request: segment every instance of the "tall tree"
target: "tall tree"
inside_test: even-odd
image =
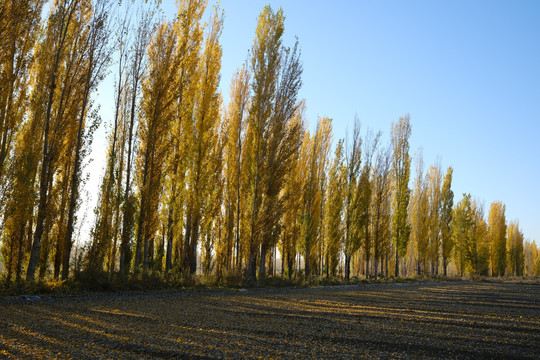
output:
[[[301,154],[307,152],[304,148],[308,146],[304,141],[292,157],[290,171],[287,172],[285,181],[284,194],[282,199],[284,208],[283,221],[281,232],[281,241],[282,275],[286,266],[289,279],[291,279],[295,270],[295,264],[297,257],[298,242],[302,237],[301,233],[302,229],[303,197],[302,190],[307,171],[305,162]],[[302,133],[304,128],[305,103],[301,102],[297,110],[293,119],[302,129]]]
[[[442,259],[443,275],[447,277],[447,267],[452,251],[454,245],[453,241],[451,224],[452,218],[453,199],[454,195],[451,187],[453,171],[453,167],[448,167],[446,174],[443,181],[441,195],[440,221],[441,243],[441,255]]]
[[[39,257],[42,237],[45,231],[45,221],[47,214],[47,206],[49,202],[49,189],[55,170],[53,166],[55,151],[59,145],[59,136],[54,135],[60,135],[64,118],[62,114],[65,108],[62,104],[66,96],[65,88],[71,84],[65,81],[62,87],[57,85],[62,82],[58,78],[64,73],[59,73],[63,61],[71,55],[67,50],[71,45],[73,49],[78,49],[77,43],[79,39],[78,35],[84,36],[86,32],[81,32],[82,27],[78,20],[80,14],[86,10],[82,0],[63,0],[55,3],[49,14],[46,36],[42,44],[43,54],[41,72],[41,81],[45,88],[37,87],[34,96],[42,99],[43,108],[35,111],[34,116],[42,117],[44,112],[43,120],[41,167],[38,183],[39,187],[39,196],[37,214],[32,246],[26,277],[28,281],[34,281],[35,272]],[[53,104],[55,109],[55,119],[53,124]],[[65,69],[69,70],[71,62]],[[66,70],[64,74],[70,74]]]
[[[519,222],[513,221],[508,225],[507,232],[507,274],[514,276],[524,276],[524,244],[523,246],[524,239],[523,234],[519,228]]]
[[[411,239],[414,243],[416,260],[417,274],[420,275],[422,271],[426,271],[426,267],[429,239],[428,241],[429,223],[429,214],[428,210],[429,204],[428,199],[426,178],[425,180],[424,175],[422,152],[421,150],[417,153],[416,164],[417,172],[414,184],[414,188],[410,205]]]
[[[283,214],[283,207],[282,190],[285,184],[285,176],[290,169],[293,157],[300,145],[301,126],[293,120],[298,104],[297,98],[301,85],[302,66],[299,57],[298,40],[293,49],[282,49],[281,63],[277,86],[275,90],[276,95],[268,125],[267,135],[264,140],[267,144],[263,162],[263,180],[261,184],[263,188],[261,221],[262,227],[261,250],[259,266],[259,276],[265,277],[266,273],[266,263],[268,251],[277,245],[279,229],[279,223]]]
[[[429,179],[427,193],[429,204],[428,212],[429,220],[429,229],[428,233],[429,239],[429,247],[428,251],[431,268],[431,273],[436,275],[438,273],[440,250],[440,218],[441,196],[441,190],[442,174],[440,168],[440,164],[430,166],[427,177]]]
[[[392,123],[391,133],[393,156],[393,181],[395,185],[392,216],[392,238],[394,243],[395,257],[395,275],[399,277],[399,259],[404,256],[406,251],[410,233],[410,226],[408,223],[407,211],[410,197],[410,190],[408,186],[409,181],[410,169],[409,140],[411,133],[411,128],[409,114],[399,119],[396,124]]]
[[[135,126],[138,120],[137,104],[139,97],[141,86],[146,73],[147,63],[146,51],[150,38],[152,26],[152,18],[149,12],[142,12],[139,16],[137,27],[137,32],[131,45],[129,58],[128,87],[127,111],[129,112],[129,120],[126,137],[127,145],[126,178],[123,195],[123,211],[120,252],[119,267],[119,271],[122,276],[126,276],[129,272],[129,268],[131,256],[131,248],[130,244],[134,226],[135,198],[132,193],[133,151],[135,147]]]
[[[234,264],[238,269],[240,262],[240,242],[241,192],[242,154],[243,136],[245,125],[245,119],[249,104],[250,89],[249,84],[251,75],[245,63],[241,69],[237,70],[233,77],[230,88],[230,101],[226,117],[227,127],[227,141],[225,157],[226,165],[226,218],[227,268],[233,264],[233,252],[235,253],[234,258]]]
[[[162,182],[165,158],[168,150],[167,137],[173,113],[174,94],[176,82],[174,70],[177,64],[176,50],[176,38],[172,24],[165,22],[160,25],[151,40],[148,48],[149,70],[149,76],[144,79],[141,103],[140,140],[138,164],[140,183],[140,199],[139,216],[136,241],[135,266],[134,270],[137,274],[142,263],[143,274],[147,273],[149,260],[158,223],[158,205],[162,187]]]
[[[383,272],[382,270],[383,258],[388,255],[389,241],[391,236],[390,227],[390,218],[392,185],[391,180],[391,157],[390,148],[388,147],[385,149],[380,149],[377,155],[374,172],[374,191],[372,204],[373,208],[372,212],[373,220],[373,246],[374,268],[374,277],[377,278],[377,270],[380,259],[381,269],[381,275]]]
[[[88,26],[88,36],[86,43],[82,44],[86,49],[86,62],[83,74],[82,100],[80,106],[80,113],[78,117],[78,127],[76,140],[74,148],[74,159],[73,170],[70,181],[70,200],[69,205],[67,230],[63,255],[62,279],[67,279],[69,270],[69,266],[72,244],[72,239],[74,230],[75,212],[79,196],[79,188],[81,177],[82,162],[86,152],[84,149],[85,142],[91,142],[93,133],[98,124],[97,122],[92,123],[87,127],[87,114],[89,106],[91,93],[95,90],[100,81],[104,78],[105,72],[111,57],[111,51],[109,45],[109,36],[111,29],[108,25],[110,8],[110,4],[108,0],[96,0]]]
[[[361,152],[362,140],[360,136],[360,124],[358,118],[355,117],[352,140],[346,139],[346,152],[345,159],[347,171],[346,182],[345,213],[345,233],[344,250],[345,262],[344,267],[345,275],[345,279],[349,280],[350,276],[351,260],[353,254],[357,251],[360,246],[359,239],[359,234],[356,219],[357,213],[355,203],[357,195],[357,187],[358,179],[361,163]]]
[[[167,231],[167,247],[165,269],[167,273],[173,267],[173,256],[178,263],[182,249],[182,232],[184,204],[186,200],[186,171],[188,171],[191,152],[193,120],[196,103],[196,96],[199,89],[199,79],[201,71],[199,70],[204,27],[201,23],[201,19],[206,7],[206,1],[179,1],[178,6],[178,20],[175,24],[177,43],[178,64],[175,70],[178,82],[175,97],[175,109],[176,115],[172,123],[170,136],[171,150],[168,160],[169,196],[167,206],[168,210]]]
[[[253,95],[250,108],[248,126],[245,143],[246,151],[252,154],[247,160],[250,195],[248,201],[250,208],[248,275],[253,281],[256,277],[257,259],[259,260],[259,275],[264,276],[266,272],[266,255],[275,243],[278,219],[282,213],[282,202],[279,198],[284,184],[284,178],[300,140],[300,125],[291,121],[297,107],[297,96],[301,83],[300,77],[302,72],[297,45],[289,52],[282,48],[282,37],[284,29],[284,14],[281,8],[275,14],[270,6],[266,6],[259,16],[255,39],[252,48],[251,66],[253,75],[252,86]]]
[[[6,173],[6,163],[12,150],[13,143],[16,139],[17,131],[21,126],[28,103],[27,89],[29,85],[29,68],[34,59],[33,48],[37,39],[40,22],[40,16],[45,0],[22,0],[20,1],[7,1],[2,4],[0,14],[0,206],[2,194],[6,191],[4,177]]]
[[[183,268],[191,274],[195,273],[197,266],[197,248],[200,236],[205,234],[200,232],[202,223],[209,224],[212,212],[204,210],[212,208],[214,204],[209,203],[212,197],[214,176],[221,164],[212,163],[212,157],[221,158],[221,152],[222,146],[217,146],[219,139],[219,132],[221,97],[218,89],[220,78],[221,58],[222,52],[219,40],[222,31],[223,19],[216,8],[210,25],[210,29],[205,42],[204,54],[200,63],[200,75],[199,92],[197,93],[193,121],[187,129],[190,147],[188,151],[189,167],[189,176],[188,181],[189,187],[185,233],[183,263]]]
[[[344,151],[343,140],[339,140],[337,144],[334,157],[329,172],[325,218],[326,224],[326,235],[327,243],[325,256],[326,256],[327,275],[335,276],[339,261],[340,253],[343,247],[344,233],[343,218],[346,183],[346,169],[343,162],[343,153]]]
[[[316,265],[316,257],[314,253],[318,248],[317,240],[322,219],[322,213],[323,187],[321,186],[322,176],[327,170],[327,159],[331,143],[331,120],[326,117],[319,119],[315,133],[312,137],[307,131],[304,136],[304,142],[309,146],[305,146],[303,156],[305,158],[306,174],[303,189],[303,240],[302,247],[304,250],[305,270],[305,274],[307,278],[311,275],[311,271]]]
[[[247,146],[246,150],[252,153],[250,161],[250,198],[251,212],[249,244],[248,275],[253,281],[256,277],[256,267],[261,241],[260,212],[262,201],[262,180],[264,159],[263,155],[266,151],[266,143],[268,123],[270,118],[273,104],[275,100],[275,89],[277,85],[281,61],[281,47],[284,28],[284,15],[281,9],[275,14],[270,6],[266,6],[259,16],[254,43],[252,47],[252,54],[251,65],[253,77],[252,86],[253,95],[249,115]]]
[[[124,123],[127,107],[128,81],[126,81],[127,64],[129,52],[128,38],[129,34],[129,23],[131,11],[127,10],[120,23],[115,43],[117,59],[115,78],[115,97],[114,116],[112,122],[112,132],[110,136],[110,142],[107,154],[105,171],[100,188],[99,200],[95,210],[96,220],[92,233],[92,243],[90,253],[88,257],[89,267],[93,270],[101,270],[103,259],[107,251],[109,271],[112,271],[116,249],[115,222],[114,216],[119,209],[121,196],[119,189],[121,188],[121,178],[123,170],[124,151],[120,151],[125,146],[125,128]],[[114,244],[109,243],[110,238],[114,238]]]
[[[473,253],[468,249],[472,248],[471,232],[470,230],[472,226],[473,220],[472,207],[470,194],[463,194],[463,198],[454,207],[452,219],[452,234],[453,232],[455,246],[454,247],[455,255],[454,257],[459,275],[463,276],[465,272],[465,268],[467,261],[467,253]]]
[[[502,276],[505,274],[506,266],[506,228],[505,205],[501,202],[493,202],[490,207],[489,216],[489,228],[488,232],[490,248],[490,267],[492,276]]]
[[[365,258],[365,265],[366,277],[369,277],[369,273],[370,261],[373,255],[372,244],[372,234],[370,233],[371,223],[371,204],[373,191],[372,166],[372,160],[377,148],[381,134],[381,132],[374,134],[368,128],[364,142],[364,149],[363,153],[364,159],[363,165],[358,184],[357,197],[357,210],[358,214],[357,218],[359,230],[362,235],[362,246]]]

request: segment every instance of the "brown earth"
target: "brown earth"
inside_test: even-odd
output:
[[[21,297],[0,299],[0,358],[27,359],[58,359],[219,358],[274,358],[289,359],[320,358],[324,359],[341,358],[355,359],[362,358],[469,358],[540,359],[540,283],[480,282],[456,282],[452,283],[368,285],[315,288],[251,290],[243,291],[183,291],[130,295],[96,295],[67,298],[54,297],[26,300]]]

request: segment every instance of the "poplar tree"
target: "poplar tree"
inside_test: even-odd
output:
[[[343,248],[344,232],[343,219],[346,184],[346,170],[343,159],[344,145],[343,140],[339,140],[335,150],[335,152],[329,172],[327,191],[327,196],[325,216],[326,225],[325,227],[327,243],[325,252],[327,276],[336,276],[336,272],[339,261],[340,254]]]
[[[212,160],[222,156],[221,152],[222,146],[217,146],[219,133],[221,97],[218,89],[220,78],[221,57],[222,52],[219,40],[222,31],[223,19],[216,8],[205,43],[204,53],[199,64],[200,77],[199,90],[195,99],[195,105],[192,123],[186,128],[189,146],[188,153],[188,184],[189,184],[184,246],[183,251],[183,268],[191,274],[195,273],[197,266],[197,249],[200,235],[206,235],[201,230],[201,225],[210,224],[212,213],[209,209],[215,206],[211,202],[214,185],[218,186],[221,184],[213,184],[216,172],[221,171],[221,158],[218,163],[213,163]]]
[[[422,153],[420,149],[416,156],[416,174],[409,213],[411,226],[411,239],[414,244],[417,270],[417,274],[420,275],[422,271],[426,271],[426,267],[428,248],[429,214],[428,209],[429,205],[428,201],[427,186],[427,176],[424,177]]]
[[[305,158],[305,164],[306,172],[302,191],[303,195],[303,241],[302,248],[304,249],[305,271],[306,278],[310,277],[312,268],[316,268],[316,252],[318,248],[317,240],[320,236],[320,230],[322,219],[323,193],[324,189],[322,185],[323,175],[327,170],[327,159],[331,143],[331,120],[327,118],[322,118],[318,121],[315,134],[311,137],[308,131],[304,136],[304,142],[308,145],[304,147],[303,157]]]
[[[87,152],[84,148],[86,142],[89,147],[91,142],[93,133],[99,124],[96,116],[94,116],[94,122],[87,125],[87,113],[90,106],[90,96],[104,76],[105,71],[110,61],[111,52],[108,45],[109,41],[109,31],[112,29],[108,26],[110,6],[108,0],[97,0],[94,6],[88,26],[88,37],[85,43],[81,44],[86,50],[85,56],[87,60],[82,75],[83,84],[82,87],[82,95],[77,124],[77,134],[75,143],[73,148],[74,154],[74,162],[70,182],[70,198],[67,223],[67,231],[64,246],[62,270],[62,279],[66,280],[68,276],[73,234],[74,230],[75,214],[76,209],[79,198],[79,188],[81,177],[82,162]]]
[[[345,279],[348,281],[350,277],[351,259],[353,254],[357,251],[360,246],[358,229],[356,221],[356,217],[357,213],[355,203],[357,196],[357,185],[361,162],[361,151],[362,141],[360,135],[360,124],[357,117],[355,117],[353,132],[352,137],[352,143],[346,138],[346,153],[345,157],[346,173],[346,190],[344,216],[345,228],[344,251],[345,262],[344,265]]]
[[[18,282],[21,278],[22,268],[29,247],[27,233],[27,228],[31,233],[31,224],[34,201],[34,184],[38,161],[37,156],[40,143],[38,137],[38,120],[34,117],[29,121],[23,121],[31,102],[29,90],[35,83],[35,51],[36,43],[39,39],[40,18],[44,0],[25,0],[23,1],[5,1],[0,6],[0,225],[1,245],[0,250],[7,273],[7,280],[10,281],[14,273]]]
[[[139,155],[137,165],[139,173],[140,191],[139,217],[137,231],[134,270],[137,274],[142,263],[143,274],[147,273],[150,256],[158,225],[158,206],[161,193],[165,158],[169,148],[167,138],[173,114],[174,93],[176,82],[174,70],[177,64],[176,51],[176,39],[172,23],[165,22],[159,25],[148,46],[149,74],[145,79],[142,88],[141,110]]]
[[[410,169],[409,140],[411,133],[411,126],[408,114],[392,125],[391,132],[393,155],[393,181],[395,185],[392,216],[392,238],[394,243],[395,257],[395,275],[399,277],[399,258],[405,256],[410,233],[410,226],[408,223],[407,211],[410,197],[410,189],[408,188]]]
[[[137,27],[137,31],[130,49],[129,60],[128,85],[127,92],[128,90],[126,105],[129,118],[129,122],[127,126],[126,140],[127,142],[126,179],[123,192],[121,242],[120,247],[119,270],[120,274],[125,277],[129,273],[129,269],[131,261],[131,239],[133,231],[136,200],[132,192],[133,160],[136,139],[135,128],[139,115],[137,108],[142,83],[147,73],[147,61],[146,50],[151,37],[152,21],[150,13],[142,12],[139,17]]]
[[[391,172],[391,158],[390,147],[379,150],[376,159],[374,173],[374,191],[372,204],[373,208],[372,212],[373,220],[373,246],[374,268],[374,278],[377,279],[377,269],[380,260],[381,268],[380,274],[383,274],[383,261],[388,255],[391,234],[390,230],[391,198],[392,191]]]
[[[446,174],[443,181],[441,195],[440,221],[441,243],[441,255],[442,259],[443,275],[447,277],[447,268],[454,244],[452,234],[452,229],[451,225],[452,221],[452,217],[453,199],[454,195],[451,189],[453,171],[453,167],[448,167]]]
[[[429,179],[428,184],[427,194],[429,205],[428,211],[429,223],[429,229],[428,233],[429,241],[428,250],[429,256],[429,260],[431,264],[431,274],[437,275],[438,273],[440,249],[440,218],[441,196],[441,186],[442,176],[439,163],[430,167],[427,174],[427,178]]]
[[[39,117],[43,131],[41,137],[42,144],[41,167],[38,183],[39,189],[39,196],[36,221],[26,279],[33,282],[40,254],[41,242],[43,235],[48,236],[48,227],[45,223],[48,211],[49,193],[56,170],[55,163],[61,151],[60,139],[64,137],[66,132],[66,118],[77,116],[72,113],[79,108],[69,106],[80,100],[75,96],[69,96],[73,83],[68,81],[62,81],[67,76],[77,74],[83,58],[77,58],[81,50],[78,46],[79,36],[86,36],[87,32],[81,32],[82,26],[78,21],[85,21],[83,12],[88,11],[87,3],[82,0],[63,0],[57,2],[50,12],[47,25],[47,33],[41,45],[41,57],[38,61],[40,65],[37,71],[39,72],[34,94],[36,106],[33,111],[33,116]]]
[[[259,275],[266,276],[266,255],[276,242],[278,221],[282,214],[282,202],[279,198],[284,184],[284,177],[290,167],[292,156],[300,142],[300,127],[291,120],[297,108],[297,96],[301,83],[300,77],[302,72],[297,44],[289,52],[282,48],[282,37],[284,29],[284,14],[281,8],[275,14],[270,6],[266,6],[259,16],[252,52],[251,65],[253,78],[252,87],[253,94],[250,108],[246,141],[246,152],[252,153],[246,160],[249,168],[248,183],[250,193],[248,203],[251,208],[250,212],[248,250],[248,275],[251,280],[256,279],[257,261],[259,259]]]
[[[297,96],[302,84],[301,80],[302,68],[299,57],[298,40],[292,49],[282,49],[281,63],[277,86],[275,90],[276,95],[268,125],[265,142],[267,143],[266,150],[263,154],[263,173],[262,184],[263,188],[262,207],[262,225],[261,252],[259,266],[259,276],[265,277],[266,273],[266,255],[277,243],[279,228],[279,223],[283,214],[283,205],[282,192],[285,182],[285,176],[290,169],[292,159],[300,144],[301,129],[298,123],[293,120],[298,104]]]
[[[508,274],[514,276],[524,276],[524,246],[523,244],[524,240],[523,233],[519,230],[519,221],[513,221],[509,223],[507,230],[507,262]]]
[[[227,270],[232,264],[238,269],[240,262],[240,231],[241,209],[242,196],[241,196],[242,150],[246,116],[249,104],[250,92],[249,84],[251,76],[246,63],[241,68],[236,71],[231,82],[230,89],[230,96],[231,100],[228,106],[227,114],[225,119],[227,128],[227,142],[225,150],[226,175],[226,265]]]
[[[490,205],[489,216],[489,226],[488,231],[490,255],[490,267],[492,276],[502,276],[505,274],[506,266],[506,238],[507,228],[506,230],[505,205],[499,201],[498,202],[494,202]]]
[[[473,241],[471,238],[471,229],[473,222],[473,214],[470,194],[463,194],[463,198],[456,205],[453,210],[451,226],[455,244],[454,249],[455,254],[454,258],[459,276],[463,276],[465,272],[465,267],[469,258],[467,254],[472,253],[471,249],[473,249]]]
[[[306,165],[300,155],[306,152],[305,148],[308,144],[303,142],[292,156],[290,171],[286,173],[283,201],[284,212],[283,217],[283,222],[281,234],[282,275],[287,266],[288,279],[291,279],[295,271],[295,264],[297,257],[298,243],[302,236],[302,231],[303,195],[302,191],[306,172]],[[293,118],[293,122],[297,123],[303,134],[305,119],[305,104],[302,100]]]
[[[103,259],[106,251],[108,260],[108,271],[113,271],[115,261],[118,221],[118,210],[120,209],[122,177],[123,173],[125,140],[127,111],[128,83],[126,77],[129,48],[128,38],[129,32],[128,17],[130,13],[128,9],[119,27],[116,42],[116,53],[118,57],[116,71],[114,116],[112,123],[112,128],[107,153],[105,170],[100,188],[99,200],[95,210],[96,220],[92,233],[92,243],[88,260],[88,267],[93,271],[102,270]],[[113,239],[113,244],[108,240]]]
[[[369,271],[370,261],[373,255],[371,227],[371,204],[373,191],[372,166],[372,160],[377,148],[381,134],[380,132],[374,134],[368,128],[364,142],[364,149],[363,153],[364,159],[363,165],[358,183],[357,196],[357,212],[358,230],[362,235],[362,246],[365,258],[365,272],[366,278],[369,277]]]
[[[487,233],[487,224],[484,218],[484,208],[482,204],[474,200],[472,204],[473,214],[473,225],[471,230],[472,232],[471,237],[473,240],[476,253],[471,253],[470,258],[471,274],[484,275],[488,275],[489,267],[489,251]]]
[[[188,194],[186,190],[186,173],[189,169],[191,138],[196,101],[196,97],[199,87],[201,52],[204,27],[201,23],[201,19],[206,7],[206,1],[179,1],[178,6],[178,20],[175,24],[175,29],[177,41],[178,66],[174,69],[177,77],[177,88],[175,92],[175,116],[171,125],[170,141],[171,145],[171,151],[167,161],[168,182],[167,217],[167,245],[165,265],[166,272],[170,271],[173,266],[173,258],[177,264],[180,260],[183,247],[182,229],[183,225],[184,208]]]
[[[38,37],[40,18],[44,0],[21,0],[17,1],[7,1],[1,6],[0,19],[0,210],[2,203],[2,195],[7,190],[5,186],[8,182],[4,180],[6,173],[7,163],[27,108],[29,99],[27,90],[30,81],[29,70],[32,62],[35,61],[33,48]]]
[[[251,207],[250,214],[250,230],[248,249],[249,253],[248,266],[248,275],[251,280],[256,280],[257,259],[260,255],[262,224],[261,225],[262,183],[264,156],[267,150],[268,125],[276,95],[275,90],[277,85],[281,61],[281,47],[284,28],[284,15],[281,9],[274,13],[270,6],[265,6],[258,19],[255,39],[252,48],[251,66],[253,75],[252,86],[253,95],[249,112],[247,145],[245,150],[252,154],[249,160],[249,178],[250,196],[249,203]]]

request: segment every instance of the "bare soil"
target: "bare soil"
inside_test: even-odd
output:
[[[175,358],[206,359],[216,358],[353,359],[363,358],[540,359],[540,284],[536,282],[456,282],[452,283],[365,285],[315,288],[211,291],[174,291],[133,295],[96,295],[67,298],[0,298],[0,358],[27,359],[108,359]]]

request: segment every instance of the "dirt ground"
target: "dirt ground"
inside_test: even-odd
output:
[[[371,285],[292,289],[201,291],[194,290],[133,295],[95,295],[70,298],[46,298],[26,300],[20,297],[0,299],[0,358],[27,359],[100,359],[187,358],[194,359],[229,358],[334,359],[383,358],[540,359],[540,283],[474,282],[450,283]]]

